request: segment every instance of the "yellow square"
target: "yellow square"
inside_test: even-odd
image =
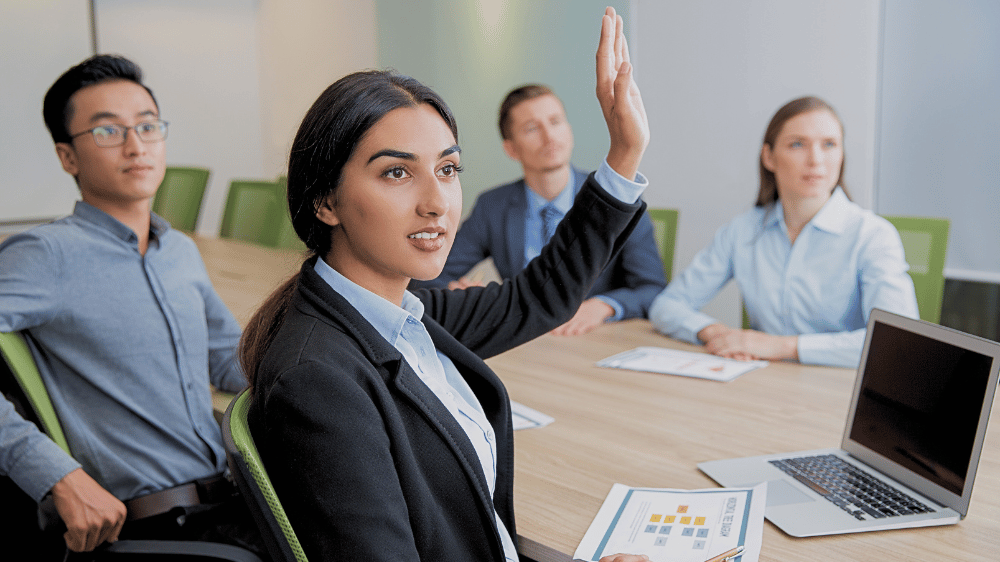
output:
[[[676,519],[676,516],[670,515],[669,516],[665,516],[664,521],[664,523],[674,523]]]
[[[686,513],[688,510],[689,506],[685,505],[680,505],[677,510],[678,513]]]
[[[704,517],[696,517],[694,521],[695,526],[696,525],[704,525],[705,523],[706,518]]]
[[[689,516],[685,516],[680,519],[680,523],[686,525],[686,524],[690,524],[691,520],[691,517]]]
[[[650,522],[657,523],[661,521],[661,515],[657,514],[653,514],[650,519]]]

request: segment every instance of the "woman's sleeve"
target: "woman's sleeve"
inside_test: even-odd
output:
[[[875,216],[869,225],[865,225],[865,235],[859,238],[858,269],[858,281],[860,286],[862,314],[866,324],[872,308],[879,308],[913,318],[920,318],[913,284],[908,272],[909,266],[905,260],[903,247],[898,233],[891,223]],[[857,368],[865,337],[866,327],[851,331],[834,333],[804,334],[799,336],[798,347],[799,360],[803,363]]]
[[[707,326],[719,321],[699,311],[732,279],[734,273],[733,256],[736,242],[735,225],[731,223],[719,229],[710,245],[697,254],[689,267],[671,281],[665,290],[654,299],[650,309],[650,319],[657,329],[668,336],[693,343],[701,343],[697,337],[698,332]]]
[[[323,367],[314,363],[305,363],[285,372],[267,392],[260,408],[265,414],[258,442],[266,459],[270,478],[308,557],[313,560],[345,560],[398,561],[419,559],[408,515],[406,502],[390,450],[388,432],[371,396],[358,384],[342,376],[323,376]],[[343,365],[344,371],[365,366]]]
[[[563,324],[573,316],[606,264],[619,252],[640,219],[645,208],[641,200],[631,203],[624,203],[604,190],[591,173],[566,217],[560,222],[552,239],[539,256],[517,275],[501,284],[493,283],[486,286],[456,291],[437,289],[415,292],[425,305],[425,313],[481,358],[488,358],[535,338]]]

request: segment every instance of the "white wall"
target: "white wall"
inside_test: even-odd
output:
[[[149,0],[139,3],[128,0],[96,0],[99,51],[126,55],[144,68],[147,84],[154,90],[164,118],[170,122],[167,155],[168,164],[210,167],[212,174],[199,219],[198,232],[209,235],[218,233],[229,182],[235,178],[271,178],[284,173],[288,149],[303,115],[322,90],[340,76],[352,70],[374,66],[375,56],[374,4],[358,0],[299,0],[295,1],[265,0]]]
[[[42,119],[43,96],[59,75],[91,54],[89,11],[84,2],[26,2],[22,0],[0,0],[0,102],[0,172],[0,222],[33,219],[46,219],[71,213],[79,192],[72,178],[62,170],[51,139]]]
[[[98,48],[100,52],[121,54],[139,64],[144,70],[146,83],[156,94],[162,117],[170,123],[167,151],[167,165],[207,167],[211,169],[210,183],[201,210],[198,230],[217,233],[229,181],[234,177],[261,177],[263,173],[262,133],[259,68],[257,61],[256,0],[150,0],[140,3],[124,0],[96,0]]]
[[[286,173],[289,148],[303,116],[322,91],[340,77],[350,72],[375,67],[377,55],[375,9],[374,2],[367,0],[260,0],[257,15],[258,44],[263,130],[263,167],[268,176]]]
[[[719,226],[753,205],[758,185],[757,161],[763,132],[771,116],[783,103],[803,95],[818,95],[834,105],[844,122],[846,159],[845,180],[855,200],[865,207],[871,208],[876,112],[879,2],[872,0],[840,0],[836,2],[801,2],[797,0],[715,0],[680,2],[635,0],[636,29],[631,51],[636,54],[636,79],[644,96],[652,137],[641,169],[652,182],[645,198],[651,206],[681,209],[674,271],[680,271],[689,264],[696,252],[708,243]],[[730,325],[740,324],[738,292],[732,284],[705,309]]]

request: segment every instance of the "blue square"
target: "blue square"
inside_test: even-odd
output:
[[[665,546],[667,542],[668,537],[657,537],[654,543],[655,546]]]
[[[702,538],[707,538],[709,535],[709,529],[705,528],[701,528],[703,529],[698,529],[697,533],[697,537]]]
[[[660,526],[659,534],[665,535],[670,534],[671,530],[672,530],[672,526],[662,526],[661,528]]]
[[[648,533],[656,533],[658,526],[656,525],[647,525],[646,529],[645,527],[645,532]]]
[[[704,550],[706,543],[705,541],[694,541],[693,546],[692,548],[695,549],[700,550]]]
[[[681,535],[687,537],[694,536],[694,529],[689,527],[688,528],[684,528]]]

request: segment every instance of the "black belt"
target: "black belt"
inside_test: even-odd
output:
[[[237,493],[234,484],[223,475],[216,475],[131,499],[124,502],[127,509],[127,520],[135,520],[162,514],[167,512],[177,507],[189,507],[206,504],[215,504],[220,503],[230,498]]]

